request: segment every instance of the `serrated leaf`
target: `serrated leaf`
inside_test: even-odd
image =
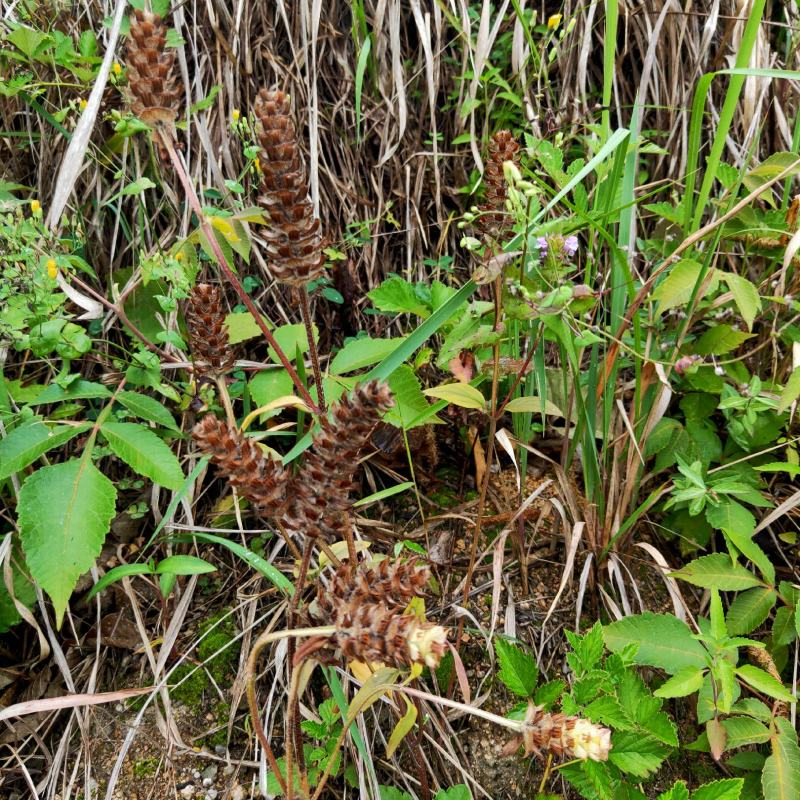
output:
[[[727,553],[715,553],[695,559],[680,570],[669,574],[703,588],[715,588],[722,591],[739,591],[761,585],[761,581],[753,574],[740,565],[734,563]]]
[[[83,458],[41,468],[25,481],[19,494],[18,517],[21,541],[31,575],[51,598],[55,609],[57,624],[60,628],[69,597],[80,576],[90,569],[100,552],[115,511],[116,490],[112,482],[95,467],[86,454]]]
[[[147,395],[125,390],[118,393],[116,399],[133,414],[141,419],[154,422],[157,424],[175,431],[180,431],[172,414],[161,402]]]
[[[764,795],[764,800],[796,800],[800,795],[800,749],[797,743],[796,734],[787,721],[778,718],[775,723],[779,728],[778,732],[772,736],[771,743],[772,753],[766,760],[762,773],[762,787]]]
[[[683,697],[698,691],[702,685],[704,674],[704,669],[693,666],[689,666],[680,670],[653,693],[656,697],[667,698]]]
[[[681,780],[677,782],[668,790],[662,793],[658,796],[657,800],[689,800],[689,793],[685,782]]]
[[[350,341],[339,351],[330,363],[330,372],[335,375],[341,375],[376,364],[387,356],[407,338],[405,337],[379,339],[361,338]]]
[[[601,723],[617,730],[629,730],[634,726],[625,714],[618,701],[614,698],[608,695],[602,695],[584,707],[583,715],[591,721],[595,723]]]
[[[171,490],[178,490],[183,482],[184,476],[177,458],[168,446],[150,429],[135,423],[106,423],[101,426],[101,432],[106,439],[111,450],[134,471]]]
[[[498,677],[509,690],[521,697],[531,697],[535,690],[538,677],[538,670],[536,663],[532,657],[510,642],[499,637],[494,643],[495,651],[500,667]]]
[[[772,627],[772,635],[774,643],[779,646],[783,645],[787,645],[793,642],[797,635],[794,623],[795,606],[781,606],[776,612]]]
[[[735,302],[747,325],[748,329],[752,331],[753,322],[762,308],[761,299],[756,288],[752,282],[745,278],[733,273],[719,273],[720,277],[726,282],[734,298]]]
[[[723,355],[734,351],[744,342],[753,337],[751,334],[736,330],[729,324],[720,324],[708,329],[702,335],[696,343],[693,349],[698,355]]]
[[[794,696],[785,688],[781,682],[765,671],[753,665],[746,664],[736,669],[736,675],[742,680],[757,691],[779,700],[791,703],[795,701]]]
[[[367,295],[376,307],[383,311],[406,313],[411,313],[424,318],[430,315],[431,310],[427,304],[420,299],[415,290],[414,286],[398,276],[390,276],[381,285],[370,291]]]
[[[681,669],[692,666],[701,668],[706,666],[706,650],[693,636],[686,623],[671,615],[655,614],[648,611],[640,615],[631,616],[605,626],[603,630],[605,644],[613,652],[620,652],[633,642],[640,645],[632,660],[636,663],[658,667],[671,674],[675,674]]]
[[[770,730],[761,722],[748,716],[734,716],[726,718],[722,722],[727,734],[726,750],[731,750],[751,744],[759,744],[770,740]]]
[[[407,707],[406,711],[395,726],[389,739],[386,750],[386,757],[391,758],[402,741],[411,730],[416,722],[418,712],[416,706],[409,698],[404,696]]]
[[[658,302],[658,313],[662,315],[665,311],[688,303],[703,268],[699,262],[689,259],[681,259],[672,267],[667,275],[653,291],[651,296],[652,300]]]
[[[466,383],[457,382],[442,385],[424,390],[423,394],[427,396],[443,400],[453,405],[460,407],[471,409],[483,409],[485,405],[485,399],[480,391],[476,388]]]
[[[694,791],[691,796],[691,800],[739,800],[744,783],[743,778],[733,778],[720,780],[705,784]]]
[[[403,365],[394,371],[389,378],[388,382],[395,399],[395,405],[384,417],[385,421],[396,426],[408,429],[417,425],[432,421],[435,417],[431,417],[431,405],[423,394],[419,380],[410,367]]]
[[[67,442],[75,436],[88,430],[92,425],[84,424],[76,426],[66,425],[49,427],[37,419],[21,425],[10,431],[6,437],[0,441],[0,481],[25,468],[46,452]]]
[[[669,752],[670,748],[653,738],[634,731],[624,731],[612,733],[612,748],[609,754],[609,761],[624,772],[643,778],[650,776],[658,769]]]
[[[276,369],[262,370],[253,376],[248,383],[248,388],[257,408],[263,408],[279,398],[291,395],[294,389],[294,385],[286,370],[282,369]],[[281,413],[282,408],[275,407],[262,413],[261,418],[266,419]]]
[[[473,796],[469,788],[465,784],[460,784],[455,786],[440,790],[435,796],[434,800],[473,800]]]
[[[726,618],[728,633],[732,635],[740,635],[750,633],[760,626],[769,616],[777,598],[776,592],[770,588],[761,586],[751,589],[739,594],[730,605]]]

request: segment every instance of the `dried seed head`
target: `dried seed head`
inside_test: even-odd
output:
[[[505,210],[506,200],[508,195],[504,169],[504,162],[510,162],[518,173],[518,153],[520,146],[510,131],[500,130],[491,137],[488,148],[489,157],[484,169],[485,201],[479,208],[482,213],[477,220],[478,227],[485,239],[490,239],[497,242],[509,232],[513,224]]]
[[[260,516],[274,518],[280,515],[285,502],[286,472],[281,464],[266,457],[258,445],[246,437],[239,431],[227,425],[213,415],[208,414],[193,428],[192,435],[200,449],[211,456],[211,460],[226,477],[231,485],[244,497],[249,500]]]
[[[611,746],[609,729],[576,716],[569,716],[559,713],[549,713],[531,702],[528,707],[521,736],[516,738],[507,744],[504,750],[504,755],[512,755],[523,744],[525,751],[525,756],[549,754],[559,757],[607,761]]]
[[[292,480],[287,493],[288,503],[283,523],[288,531],[312,537],[342,538],[345,523],[343,513],[349,506],[359,454],[369,438],[371,432],[383,413],[395,404],[387,385],[375,380],[356,387],[350,396],[346,396],[332,407],[330,414],[321,420],[320,429],[314,436],[312,445],[300,470]]]
[[[131,109],[135,115],[144,121],[150,123],[174,120],[177,115],[177,102],[180,96],[180,91],[173,74],[175,50],[166,48],[166,26],[159,15],[134,8],[130,26],[130,37],[127,47],[127,59],[129,87],[132,95]]]
[[[221,292],[218,287],[206,284],[198,284],[191,290],[186,309],[185,317],[189,334],[189,341],[196,374],[216,377],[230,371],[235,363],[235,354],[229,343],[229,337],[225,322],[225,315],[222,304]]]
[[[304,172],[288,97],[284,92],[261,89],[255,103],[254,111],[260,123],[258,135],[262,150],[260,164],[263,175],[263,193],[259,200],[269,213],[270,223],[265,234],[271,272],[278,281],[296,286],[301,286],[321,276],[325,262],[319,220],[314,218],[313,206],[308,199],[308,186]]]

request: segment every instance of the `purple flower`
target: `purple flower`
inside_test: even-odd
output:
[[[575,255],[578,249],[579,244],[578,237],[574,235],[570,235],[563,241],[562,250],[564,255],[569,258]]]
[[[543,259],[547,256],[548,250],[548,240],[546,236],[541,236],[537,238],[537,246],[540,252],[540,258]]]

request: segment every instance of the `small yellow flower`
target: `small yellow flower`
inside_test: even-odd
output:
[[[560,24],[563,18],[562,14],[558,13],[552,15],[548,18],[547,25],[548,29],[553,29],[557,28]]]
[[[256,170],[259,174],[262,173],[262,169],[260,159],[259,157],[256,157],[253,162]]]
[[[231,116],[232,118],[233,123],[237,123],[239,121],[240,117],[240,113],[239,109],[233,109]]]
[[[30,204],[31,211],[34,215],[38,215],[41,211],[42,208],[40,203],[37,199],[33,199]]]
[[[58,273],[57,264],[53,258],[49,258],[46,263],[48,274],[51,279],[55,279]]]
[[[88,104],[86,99],[84,98],[80,98],[79,101],[79,107],[81,111],[85,110]]]
[[[184,258],[183,252],[180,251],[176,253],[175,258],[176,261],[181,262]]]
[[[120,75],[122,72],[122,67],[119,62],[114,62],[113,67],[112,65],[112,70],[115,75]]]

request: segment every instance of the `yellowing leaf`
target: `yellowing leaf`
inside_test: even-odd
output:
[[[207,219],[213,228],[219,232],[231,243],[238,243],[239,238],[233,225],[225,218],[217,216],[213,216]]]
[[[428,389],[423,392],[425,395],[438,398],[460,407],[475,409],[483,409],[485,405],[485,401],[481,392],[477,389],[469,384],[459,383],[451,383]]]
[[[387,758],[391,758],[399,745],[415,724],[417,716],[417,708],[408,698],[404,696],[407,708],[405,713],[398,722],[393,730],[388,743],[386,752]]]
[[[730,273],[721,273],[720,277],[726,282],[733,295],[735,302],[747,325],[748,330],[752,330],[753,323],[762,306],[760,297],[754,284],[746,278]]]
[[[541,414],[543,407],[545,415],[563,417],[563,412],[553,403],[546,398],[543,403],[542,398],[535,396],[516,397],[506,405],[505,410],[511,413],[531,412],[537,414]]]

